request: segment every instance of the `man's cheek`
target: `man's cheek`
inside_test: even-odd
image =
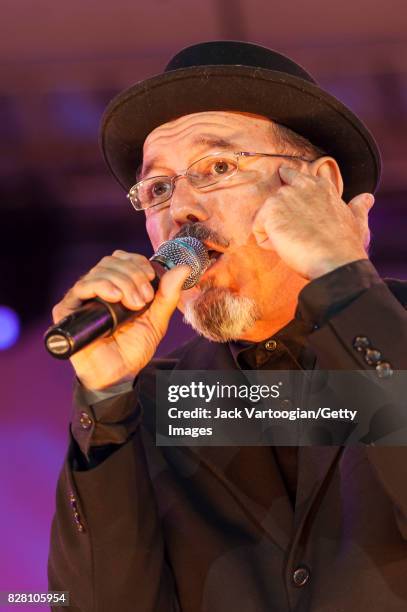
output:
[[[164,236],[164,229],[161,224],[157,223],[157,218],[153,215],[146,217],[146,228],[149,238],[154,250],[156,250],[161,243],[167,239]]]

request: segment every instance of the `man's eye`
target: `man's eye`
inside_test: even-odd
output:
[[[222,160],[218,160],[220,161],[216,161],[213,165],[213,169],[214,173],[221,175],[226,173],[230,170],[228,161]]]
[[[158,181],[153,184],[151,190],[151,195],[154,197],[161,197],[168,194],[170,190],[170,186],[169,183],[162,181]]]

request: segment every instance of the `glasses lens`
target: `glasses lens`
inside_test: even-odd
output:
[[[160,177],[154,177],[141,181],[131,188],[129,194],[129,198],[136,209],[141,210],[157,205],[169,199],[172,193],[172,183],[170,178],[165,176]]]
[[[232,157],[220,155],[218,156],[207,156],[195,162],[188,168],[187,175],[192,185],[196,187],[200,188],[212,185],[229,177],[235,174],[238,168],[237,161]]]

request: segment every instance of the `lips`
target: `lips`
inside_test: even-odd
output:
[[[227,250],[225,246],[218,245],[211,241],[205,239],[204,243],[208,251],[209,260],[209,264],[204,273],[204,276],[207,271],[211,269],[220,259],[226,250]]]
[[[220,245],[208,239],[203,241],[203,243],[206,247],[208,251],[208,255],[209,257],[210,263],[207,269],[216,263],[226,250],[226,248],[224,245]]]

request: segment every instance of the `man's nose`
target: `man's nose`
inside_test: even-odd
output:
[[[175,187],[170,204],[170,214],[174,222],[180,225],[190,222],[206,221],[209,217],[207,209],[202,203],[199,191],[193,188],[186,177],[182,176],[176,180]]]

